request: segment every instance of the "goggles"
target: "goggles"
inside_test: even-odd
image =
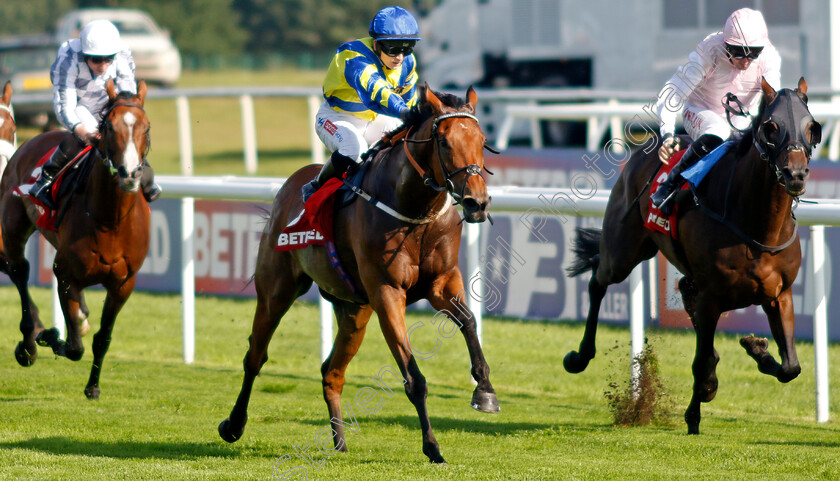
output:
[[[749,47],[733,45],[729,44],[725,44],[726,51],[732,58],[737,59],[742,59],[747,58],[751,60],[754,60],[758,58],[764,47]]]
[[[114,61],[115,55],[108,56],[86,56],[86,60],[87,60],[94,64],[110,63]]]
[[[413,52],[413,48],[415,44],[415,41],[377,41],[379,47],[382,52],[391,57],[396,57],[400,55],[408,56]]]

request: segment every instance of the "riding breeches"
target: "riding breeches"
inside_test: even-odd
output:
[[[729,139],[732,135],[734,131],[725,117],[713,111],[687,103],[683,111],[683,125],[687,133],[692,140],[695,140],[706,134],[710,134],[725,140]],[[749,127],[749,119],[742,117],[733,117],[732,120],[738,128],[743,129]]]
[[[381,139],[384,134],[397,128],[401,123],[400,119],[379,114],[374,121],[363,120],[349,113],[337,112],[323,102],[317,114],[315,127],[317,134],[330,152],[337,151],[359,163],[361,159],[361,155],[368,150],[370,145]]]

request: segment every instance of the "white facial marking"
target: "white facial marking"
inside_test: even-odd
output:
[[[137,119],[131,112],[126,112],[123,116],[123,120],[128,130],[128,135],[129,141],[123,154],[124,167],[130,173],[140,166],[140,158],[139,151],[134,142],[133,130]]]

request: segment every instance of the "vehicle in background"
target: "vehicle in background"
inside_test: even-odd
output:
[[[149,14],[141,10],[135,9],[101,8],[72,10],[56,22],[55,38],[59,43],[71,38],[77,38],[85,25],[94,19],[107,19],[115,25],[120,33],[121,38],[131,50],[136,66],[135,74],[137,79],[142,79],[149,83],[170,87],[179,79],[182,69],[180,52],[172,41],[170,31],[161,28]]]
[[[29,125],[45,128],[49,125],[56,125],[52,102],[52,86],[50,78],[50,68],[57,55],[58,44],[52,36],[42,35],[38,36],[0,37],[0,86],[4,85],[6,81],[11,80],[13,91],[13,105],[16,123],[20,125]]]

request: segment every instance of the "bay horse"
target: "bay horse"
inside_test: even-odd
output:
[[[714,348],[714,335],[719,317],[723,312],[759,304],[766,314],[782,360],[780,365],[767,350],[767,339],[746,336],[739,341],[757,363],[759,371],[786,383],[797,377],[800,371],[794,343],[794,312],[791,288],[802,261],[796,222],[792,210],[793,200],[805,192],[812,147],[820,142],[821,128],[807,109],[807,83],[803,77],[795,90],[783,89],[777,92],[762,78],[760,109],[751,127],[719,161],[696,190],[696,204],[686,195],[677,198],[680,214],[677,223],[678,239],[644,228],[648,213],[650,181],[661,166],[656,148],[635,150],[611,192],[603,223],[603,230],[578,229],[575,247],[577,258],[568,269],[570,277],[591,270],[593,274],[588,286],[590,304],[584,335],[578,351],[570,351],[564,359],[564,368],[570,373],[581,373],[595,354],[595,338],[600,307],[608,286],[623,281],[637,264],[652,257],[659,251],[685,276],[678,282],[682,300],[696,332],[696,350],[692,368],[694,380],[692,397],[685,414],[689,434],[699,434],[700,402],[711,402],[719,386],[715,370],[720,357]]]
[[[17,146],[16,137],[16,128],[11,101],[13,91],[11,82],[7,80],[0,96],[0,174],[1,176],[9,160],[15,152]]]
[[[41,134],[24,143],[13,156],[0,185],[0,229],[3,235],[0,250],[0,269],[8,275],[19,291],[22,310],[20,328],[23,338],[15,350],[15,357],[22,366],[31,366],[37,359],[37,343],[51,347],[55,354],[77,362],[83,355],[81,323],[86,321],[87,310],[83,299],[83,288],[100,283],[107,291],[99,331],[95,334],[92,346],[94,357],[89,380],[84,391],[87,398],[96,399],[100,395],[99,380],[103,360],[109,346],[116,317],[134,289],[136,277],[148,250],[150,213],[140,188],[143,165],[150,143],[150,124],[143,107],[147,89],[144,80],[137,83],[137,94],[115,91],[113,80],[109,80],[106,87],[109,100],[99,130],[101,138],[93,150],[86,187],[67,192],[58,200],[57,209],[63,217],[56,231],[36,227],[56,251],[53,270],[58,281],[58,293],[67,328],[67,341],[62,341],[56,328],[44,329],[28,290],[29,264],[24,255],[25,242],[35,230],[40,208],[27,197],[14,195],[12,189],[28,182],[39,160],[71,133],[66,131],[52,131]]]
[[[219,424],[219,433],[226,442],[235,442],[243,434],[253,382],[267,358],[267,348],[278,323],[297,297],[307,292],[313,281],[332,304],[339,325],[332,351],[321,367],[323,391],[331,422],[335,451],[347,451],[340,403],[347,366],[360,347],[371,314],[376,311],[382,331],[398,367],[406,393],[420,419],[423,453],[434,463],[444,463],[426,409],[427,385],[413,354],[405,324],[406,306],[424,298],[440,313],[447,315],[459,328],[466,341],[471,360],[471,374],[477,384],[472,397],[471,407],[484,412],[498,412],[499,407],[476,331],[474,315],[464,306],[464,285],[458,262],[462,218],[451,205],[451,197],[461,204],[466,222],[481,222],[487,219],[490,199],[483,176],[485,138],[474,115],[478,96],[471,87],[467,92],[467,103],[453,95],[437,94],[427,87],[420,89],[421,116],[408,126],[407,140],[382,150],[374,157],[360,188],[381,203],[382,211],[370,201],[357,200],[334,213],[335,248],[356,289],[349,287],[331,266],[325,246],[310,246],[300,250],[278,251],[274,249],[283,228],[302,211],[300,188],[317,174],[319,166],[309,165],[291,175],[277,195],[260,242],[255,278],[257,304],[244,365],[244,381],[230,416]]]

